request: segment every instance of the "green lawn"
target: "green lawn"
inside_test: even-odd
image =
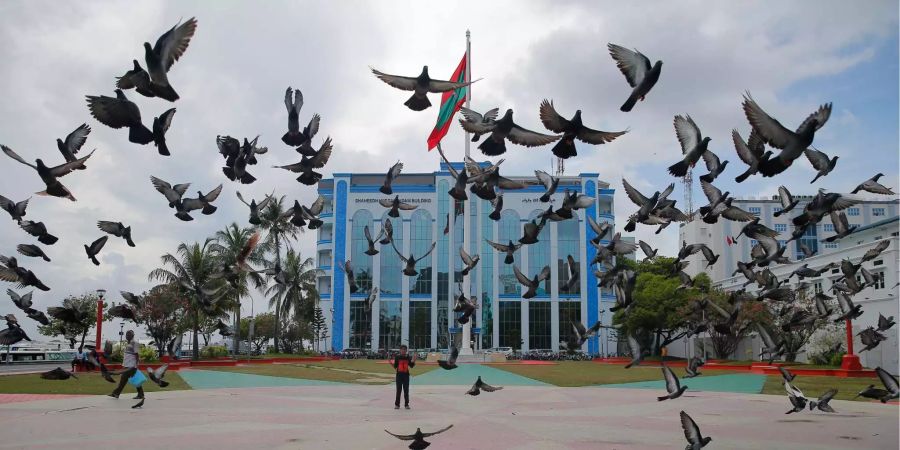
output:
[[[872,384],[879,388],[883,388],[878,378],[844,378],[824,376],[805,376],[797,375],[792,384],[803,392],[808,399],[816,398],[827,390],[833,388],[839,390],[834,399],[845,400],[852,400],[857,393]],[[767,377],[762,394],[787,395],[782,382],[782,377],[772,375]],[[856,399],[860,401],[870,401],[872,400],[861,397]]]
[[[601,384],[612,384],[655,380],[662,379],[660,367],[646,366],[639,366],[626,369],[621,365],[602,364],[586,361],[581,362],[569,361],[561,361],[554,365],[496,365],[491,367],[507,371],[557,386],[568,387],[586,386]]]
[[[305,363],[263,364],[251,364],[234,367],[208,367],[203,370],[213,370],[270,376],[363,384],[386,384],[392,382],[395,372],[393,367],[379,360],[335,360],[328,361]],[[437,368],[437,366],[420,364],[410,370],[413,376],[426,373]]]
[[[90,373],[78,373],[78,379],[61,380],[43,380],[39,374],[0,375],[0,393],[56,394],[108,394],[115,388],[116,384],[107,382],[96,372]],[[171,383],[164,390],[185,390],[190,388],[177,373],[169,371],[165,376],[165,380]],[[154,392],[163,390],[148,380],[143,386],[146,392]],[[127,385],[123,395],[135,392],[133,385]],[[113,377],[118,381],[118,376]]]

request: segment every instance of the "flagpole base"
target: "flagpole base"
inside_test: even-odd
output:
[[[862,370],[863,368],[860,361],[859,356],[855,354],[845,354],[842,359],[841,368],[843,370]]]

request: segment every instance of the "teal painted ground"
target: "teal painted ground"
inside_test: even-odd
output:
[[[688,387],[688,391],[703,391],[749,393],[757,394],[761,392],[766,379],[766,375],[748,374],[732,374],[728,375],[703,375],[693,378],[681,378],[680,382]],[[665,384],[660,371],[660,380],[628,383],[598,385],[598,387],[611,388],[625,388],[644,389],[665,390]]]
[[[479,375],[484,382],[494,386],[550,386],[540,381],[502,370],[479,364],[460,364],[456,369],[450,370],[438,369],[413,377],[412,382],[421,385],[472,385]]]
[[[266,376],[233,372],[198,370],[181,370],[178,375],[194,389],[242,388],[263,387],[304,386],[329,385],[341,384],[326,381],[281,377]]]

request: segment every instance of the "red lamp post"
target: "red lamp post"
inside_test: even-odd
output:
[[[96,329],[95,350],[97,353],[102,354],[103,350],[101,341],[102,335],[103,305],[104,306],[103,300],[106,290],[104,289],[99,289],[96,291],[98,296],[97,307]]]
[[[853,338],[852,323],[849,317],[846,321],[847,353],[843,356],[841,366],[842,370],[862,370],[862,366],[858,355],[854,354],[853,345]]]

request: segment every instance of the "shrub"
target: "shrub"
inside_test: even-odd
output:
[[[807,353],[809,361],[813,364],[839,366],[844,352],[844,347],[843,343],[845,339],[844,331],[840,325],[828,324],[813,337],[807,346]]]
[[[150,346],[141,345],[139,351],[139,362],[141,363],[158,361],[158,352],[154,347]],[[106,355],[107,361],[119,363],[123,362],[124,350],[124,343],[115,343],[113,346],[113,350],[111,355]]]
[[[205,358],[213,358],[224,357],[229,355],[228,349],[224,346],[218,346],[213,345],[205,347],[201,350],[201,356]]]

